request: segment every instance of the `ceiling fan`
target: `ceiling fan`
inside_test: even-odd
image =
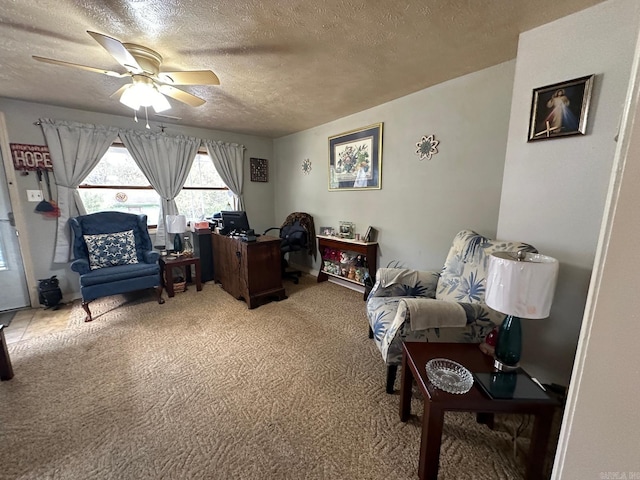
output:
[[[204,104],[205,100],[178,88],[173,85],[219,85],[220,81],[216,74],[209,70],[187,71],[160,71],[162,57],[159,53],[144,46],[130,43],[123,43],[116,39],[96,32],[87,31],[93,38],[125,68],[127,72],[123,73],[32,55],[35,60],[47,63],[77,68],[118,78],[131,77],[132,81],[118,89],[111,97],[116,98],[122,103],[137,111],[141,107],[153,107],[157,114],[171,107],[165,95],[188,105],[196,107]]]

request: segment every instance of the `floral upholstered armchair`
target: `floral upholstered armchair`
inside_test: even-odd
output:
[[[381,268],[377,271],[375,283],[367,299],[367,313],[369,324],[369,336],[373,338],[387,366],[386,392],[393,393],[397,369],[401,362],[403,341],[470,343],[480,343],[491,330],[502,322],[504,315],[489,308],[484,299],[487,269],[491,253],[499,251],[521,251],[538,253],[533,246],[519,242],[492,240],[470,230],[462,230],[455,237],[441,272],[393,268]]]
[[[88,303],[97,298],[150,288],[156,288],[158,304],[164,303],[162,296],[162,286],[158,261],[159,253],[152,250],[152,245],[147,226],[147,216],[120,212],[100,212],[92,214],[74,217],[69,220],[73,241],[74,260],[71,265],[71,269],[79,274],[80,289],[82,297],[82,305],[86,313],[85,322],[92,321],[92,316]]]

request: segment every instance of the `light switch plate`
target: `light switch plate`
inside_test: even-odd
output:
[[[43,200],[42,191],[40,190],[27,190],[27,198],[29,202],[39,202]]]

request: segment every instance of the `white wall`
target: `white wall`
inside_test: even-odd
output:
[[[10,143],[20,143],[38,145],[46,145],[41,127],[33,124],[40,118],[48,118],[114,126],[132,129],[144,129],[144,122],[135,123],[132,116],[123,117],[0,98],[0,110],[5,114],[9,139]],[[249,169],[249,157],[269,158],[271,165],[273,141],[269,138],[167,124],[166,133],[170,135],[185,135],[245,145],[245,184],[244,193],[247,212],[251,225],[258,231],[274,224],[273,198],[274,182],[262,183],[250,182]],[[28,224],[28,242],[34,265],[34,274],[36,279],[58,275],[65,302],[79,297],[78,275],[70,270],[67,264],[53,264],[53,256],[56,222],[34,212],[35,204],[26,202],[26,189],[38,189],[36,176],[32,173],[27,176],[17,176],[17,184],[22,200],[19,205],[14,205],[14,210],[20,208],[25,216]],[[154,131],[159,131],[159,122],[151,122]],[[55,185],[52,186],[55,198]]]
[[[640,457],[638,453],[640,434],[637,410],[637,400],[640,394],[637,339],[640,335],[640,297],[637,293],[640,277],[639,258],[636,252],[640,226],[638,211],[640,192],[637,181],[640,176],[640,115],[638,97],[640,90],[640,40],[636,48],[632,83],[633,87],[628,96],[629,110],[625,114],[616,165],[612,179],[606,219],[603,225],[598,253],[576,360],[567,408],[561,433],[553,478],[640,478]]]
[[[274,153],[276,168],[275,213],[280,222],[292,211],[305,211],[313,215],[316,229],[321,226],[338,226],[341,220],[355,222],[357,232],[363,233],[370,224],[379,230],[380,257],[377,265],[383,266],[392,261],[399,261],[408,267],[439,270],[442,266],[454,235],[463,228],[470,228],[491,237],[496,232],[514,66],[510,61],[418,92],[321,126],[274,140]],[[328,191],[328,138],[333,135],[383,121],[382,190],[356,191]],[[439,153],[430,160],[420,161],[416,153],[416,144],[422,136],[432,134],[439,140]],[[301,165],[305,157],[312,161],[312,172],[308,175],[302,174]],[[319,257],[312,267],[318,269]],[[300,263],[309,260],[299,256]]]
[[[638,28],[640,5],[636,0],[612,0],[520,35],[516,66],[498,229],[498,236],[505,238],[518,238],[534,244],[540,252],[557,258],[560,263],[559,281],[550,318],[542,321],[523,321],[524,341],[523,363],[528,370],[542,379],[568,385],[595,254],[616,145],[614,138],[618,130],[628,82]],[[586,136],[577,136],[526,143],[532,92],[534,88],[583,76],[596,73]]]

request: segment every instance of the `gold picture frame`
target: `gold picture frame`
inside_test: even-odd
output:
[[[329,191],[352,190],[368,190],[381,188],[382,133],[383,123],[378,123],[329,137]]]

